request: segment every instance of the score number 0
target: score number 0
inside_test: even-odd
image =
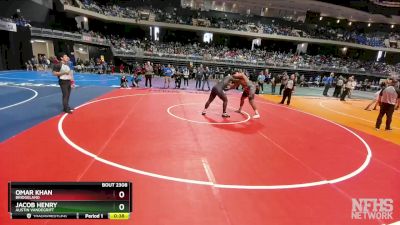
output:
[[[120,191],[118,194],[119,198],[123,199],[125,196],[125,192],[124,191]],[[125,209],[125,205],[123,204],[119,204],[119,210],[122,211]]]

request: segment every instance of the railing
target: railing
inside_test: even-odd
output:
[[[273,64],[263,61],[259,60],[255,60],[251,61],[236,59],[224,59],[212,58],[208,59],[204,57],[200,56],[194,56],[171,54],[166,54],[147,52],[140,51],[139,49],[128,51],[123,51],[115,48],[111,48],[114,55],[118,57],[133,58],[152,59],[168,61],[172,60],[178,62],[192,62],[197,64],[214,65],[228,65],[232,67],[241,67],[258,68],[256,69],[264,68],[301,71],[314,72],[331,72],[343,74],[356,75],[366,76],[381,77],[387,77],[387,74],[377,73],[373,73],[366,71],[354,70],[342,68],[333,68],[326,65],[314,66],[309,66],[289,64],[290,63]]]
[[[55,30],[39,28],[32,27],[31,30],[31,36],[36,37],[44,37],[58,39],[69,40],[86,43],[99,45],[110,46],[110,44],[109,40],[102,38],[90,36],[89,34],[82,33],[84,34],[74,33],[68,32]]]

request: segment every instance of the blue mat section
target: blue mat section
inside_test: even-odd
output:
[[[0,140],[1,142],[35,125],[59,114],[62,112],[61,95],[61,91],[59,87],[47,87],[43,86],[39,87],[25,86],[4,86],[4,84],[0,86]],[[84,103],[90,100],[106,93],[114,89],[110,87],[92,86],[82,86],[74,89],[71,95],[70,104],[73,107]],[[38,93],[37,97],[24,103],[6,108],[5,107],[12,105],[30,98],[34,95],[33,91],[25,89],[22,87],[30,88]]]
[[[53,76],[51,72],[35,71],[0,71],[0,83],[5,83],[10,85],[15,84],[20,84],[30,86],[58,86],[58,77]],[[88,74],[74,73],[76,85],[81,86],[104,86],[106,87],[119,86],[120,82],[120,75],[108,75]]]
[[[4,86],[2,86],[0,90],[0,110],[3,109],[3,111],[6,107],[10,107],[15,104],[21,103],[24,101],[34,97],[36,93],[28,89]]]

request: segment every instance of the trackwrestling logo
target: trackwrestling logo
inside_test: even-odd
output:
[[[393,199],[387,198],[353,198],[352,201],[352,211],[351,218],[354,219],[393,219]]]

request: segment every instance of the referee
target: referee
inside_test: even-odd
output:
[[[392,130],[390,126],[391,126],[392,116],[395,109],[396,103],[397,105],[400,99],[400,91],[396,88],[395,87],[397,83],[396,79],[390,78],[388,80],[388,86],[381,91],[380,94],[378,102],[380,103],[380,112],[377,118],[376,125],[376,130],[379,130],[381,125],[383,116],[386,115],[386,125],[385,130],[387,131]]]
[[[280,103],[280,104],[284,104],[284,103],[287,97],[288,101],[287,99],[287,105],[290,105],[291,98],[292,94],[295,90],[296,82],[295,83],[296,78],[295,74],[292,74],[288,80],[287,79],[286,84],[284,88],[282,99]]]
[[[69,64],[70,58],[64,53],[62,53],[58,56],[60,56],[60,63],[53,66],[53,75],[58,77],[62,93],[62,97],[63,111],[70,114],[72,113],[72,110],[69,105],[69,100],[71,91],[71,87],[73,80],[73,74],[69,66]]]

